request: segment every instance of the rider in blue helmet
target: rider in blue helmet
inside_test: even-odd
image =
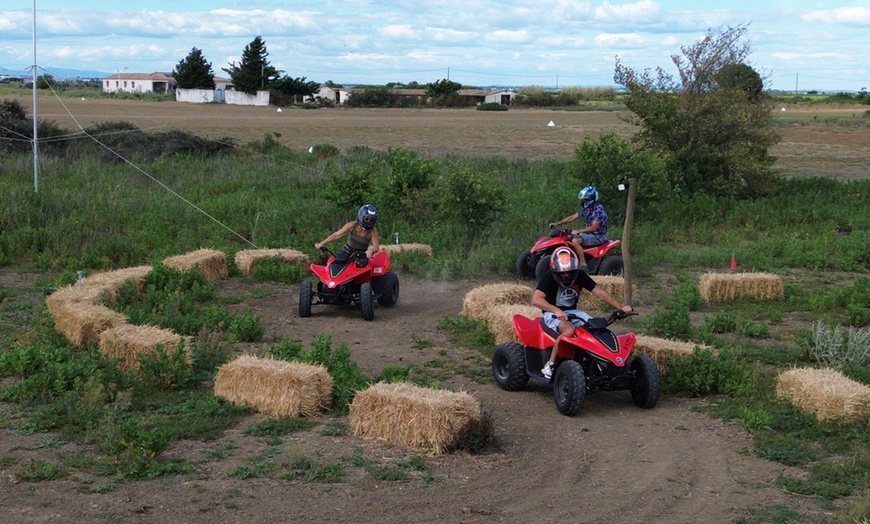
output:
[[[368,251],[371,256],[380,250],[378,233],[376,227],[379,217],[377,209],[371,204],[365,204],[359,208],[356,220],[350,221],[319,243],[315,244],[315,248],[319,250],[324,246],[348,234],[346,245],[341,252],[336,253],[336,260],[347,262],[354,253]]]
[[[556,222],[549,224],[550,229],[555,228],[581,218],[585,220],[585,228],[572,230],[572,234],[576,236],[572,240],[572,245],[578,257],[581,269],[586,270],[586,261],[583,248],[600,245],[607,242],[606,234],[609,227],[609,219],[605,208],[599,201],[599,194],[595,186],[586,186],[579,191],[578,198],[581,202],[581,209],[574,213]]]

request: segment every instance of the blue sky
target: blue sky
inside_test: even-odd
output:
[[[416,81],[426,83],[446,78],[468,85],[540,86],[555,87],[612,85],[615,58],[638,70],[660,67],[676,76],[670,56],[705,34],[708,28],[748,23],[753,50],[748,62],[766,78],[768,88],[785,90],[808,89],[856,91],[870,86],[870,0],[762,0],[748,1],[649,0],[619,1],[552,0],[543,3],[509,0],[291,0],[287,1],[119,0],[112,2],[88,0],[36,0],[36,63],[50,72],[52,67],[111,73],[169,71],[195,47],[201,49],[217,75],[228,76],[220,70],[239,58],[244,48],[257,35],[264,37],[271,64],[288,75],[318,82],[330,80],[342,84],[379,84]],[[0,67],[26,73],[33,63],[33,0],[4,0],[0,9]]]

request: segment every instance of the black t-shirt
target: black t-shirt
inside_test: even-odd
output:
[[[585,289],[590,292],[597,286],[595,282],[585,271],[580,271],[579,275],[571,287],[562,287],[548,271],[538,282],[536,289],[542,291],[545,295],[546,300],[563,311],[577,308],[581,289]]]

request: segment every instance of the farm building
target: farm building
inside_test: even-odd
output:
[[[506,89],[460,89],[457,94],[461,97],[473,99],[476,104],[495,103],[510,105],[518,95],[517,92]],[[361,92],[361,88],[345,88],[330,86],[323,84],[312,99],[320,98],[330,100],[340,105],[345,103],[356,92]],[[428,98],[425,89],[415,88],[407,88],[405,89],[390,89],[389,92],[393,95],[407,99],[411,99],[415,105],[425,103]]]
[[[156,72],[154,73],[120,73],[120,72],[104,78],[102,82],[103,91],[109,93],[124,92],[137,94],[152,93],[160,93],[164,94],[175,89],[175,80],[171,73]]]

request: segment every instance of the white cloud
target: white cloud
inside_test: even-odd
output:
[[[636,33],[623,33],[619,34],[609,33],[604,33],[597,35],[594,39],[595,46],[613,48],[616,50],[626,48],[634,48],[650,44],[649,40],[645,37]]]
[[[513,44],[529,41],[530,37],[529,32],[524,29],[522,30],[512,31],[502,30],[498,30],[488,33],[484,36],[484,40],[488,43],[515,43]]]
[[[607,22],[650,22],[658,19],[661,13],[659,5],[651,0],[640,0],[639,2],[617,5],[613,5],[606,1],[594,10],[594,16],[596,20]]]
[[[862,27],[870,27],[870,8],[860,7],[845,7],[836,9],[813,11],[806,14],[801,17],[805,22],[815,22],[829,24],[839,24]]]
[[[418,33],[412,29],[410,25],[388,25],[378,30],[378,32],[381,36],[395,38],[400,38],[410,39],[418,37]]]

